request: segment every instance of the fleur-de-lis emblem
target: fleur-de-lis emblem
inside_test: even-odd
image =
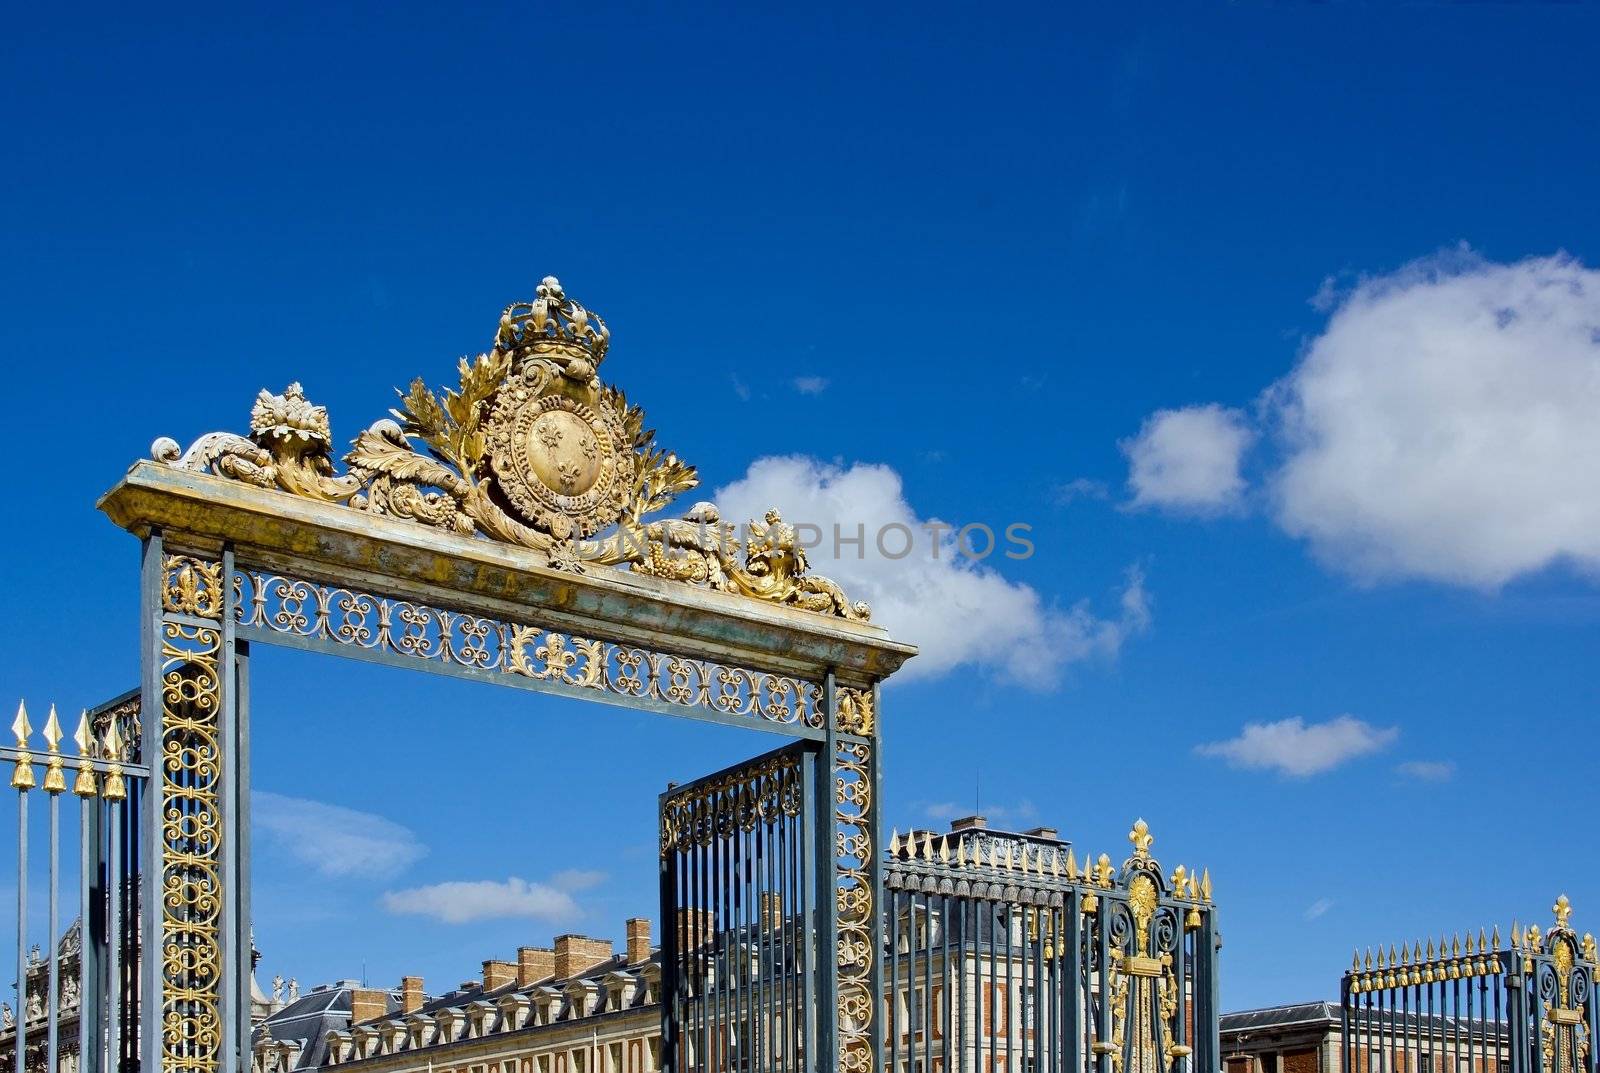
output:
[[[547,422],[540,425],[537,434],[540,440],[547,449],[554,450],[562,443],[562,434],[559,428],[553,423]]]

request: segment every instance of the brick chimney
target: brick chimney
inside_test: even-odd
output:
[[[648,960],[652,949],[651,936],[651,921],[647,918],[632,918],[625,921],[627,964],[636,965]]]
[[[425,1000],[425,994],[423,988],[423,978],[419,976],[406,976],[401,979],[400,989],[401,993],[401,1012],[407,1014],[415,1012],[420,1009]]]
[[[380,989],[362,988],[351,988],[352,1024],[358,1024],[384,1016],[388,1013],[386,992]]]
[[[517,978],[517,965],[511,962],[499,960],[485,960],[482,964],[482,987],[485,992],[497,990],[513,983]]]
[[[760,914],[761,926],[768,931],[776,931],[781,928],[783,920],[783,905],[781,893],[768,891],[761,894],[760,901]]]
[[[519,947],[517,953],[517,982],[519,987],[525,987],[555,975],[555,954],[552,949],[539,947]]]
[[[555,974],[558,979],[567,979],[610,959],[613,953],[611,941],[571,934],[555,937]]]
[[[707,909],[693,909],[679,908],[677,922],[679,943],[687,949],[696,948],[712,942],[715,930],[715,914]]]
[[[986,818],[980,815],[973,815],[952,820],[950,831],[955,832],[967,830],[985,830],[989,826]]]

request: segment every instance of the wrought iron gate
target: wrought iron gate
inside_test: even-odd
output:
[[[1106,854],[1078,862],[1072,845],[1045,835],[1000,834],[977,828],[942,833],[920,832],[891,839],[886,880],[886,1071],[899,1073],[1214,1073],[1219,1067],[1215,916],[1209,871],[1197,876],[1181,866],[1166,877],[1149,851],[1153,839],[1142,819],[1129,834],[1135,852],[1117,869]]]
[[[738,1070],[750,1073],[817,1070],[817,1013],[823,988],[817,945],[818,875],[831,875],[832,847],[824,847],[826,873],[818,867],[813,824],[818,747],[802,741],[666,792],[660,798],[662,959],[663,968],[662,1053],[665,1073]]]
[[[10,784],[16,794],[18,853],[16,920],[16,1011],[7,1002],[0,1028],[0,1063],[16,1073],[53,1073],[66,1068],[81,1073],[115,1073],[137,1067],[140,1032],[138,877],[141,867],[141,818],[149,771],[143,754],[139,696],[136,690],[82,713],[71,737],[76,753],[63,753],[64,730],[53,706],[41,728],[34,728],[24,705],[12,723],[15,747],[0,747],[0,758],[11,763]],[[63,879],[62,795],[69,790],[79,801],[76,817],[69,810],[65,821],[77,829],[78,855],[75,884]],[[42,857],[48,906],[43,935],[29,929],[28,894]],[[42,803],[48,816],[45,846],[30,846],[30,808]],[[78,919],[62,928],[62,890],[73,893],[66,909]]]
[[[1571,904],[1563,894],[1554,905],[1555,923],[1547,933],[1513,924],[1508,945],[1503,944],[1499,928],[1434,940],[1367,950],[1344,975],[1341,989],[1342,1073],[1597,1073],[1593,1033],[1600,1012],[1594,983],[1600,970],[1594,936],[1577,934],[1570,926]]]

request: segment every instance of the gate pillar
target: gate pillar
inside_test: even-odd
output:
[[[159,531],[152,531],[143,543],[141,664],[142,729],[151,775],[144,814],[140,902],[142,1012],[140,1050],[145,1073],[240,1073],[249,1047],[248,1000],[247,851],[241,837],[247,789],[241,733],[243,646],[235,637],[231,549],[205,553],[166,547]]]
[[[883,1011],[882,962],[883,938],[881,861],[878,852],[879,789],[877,687],[854,688],[837,685],[831,673],[827,680],[828,735],[826,746],[832,765],[819,766],[833,784],[817,795],[819,847],[825,859],[818,874],[830,876],[835,896],[823,906],[831,914],[837,954],[831,996],[824,992],[819,1013],[821,1055],[836,1053],[839,1073],[873,1073],[882,1068],[882,1034],[876,1024]]]

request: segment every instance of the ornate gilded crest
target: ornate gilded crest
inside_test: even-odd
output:
[[[695,469],[657,446],[641,410],[597,376],[611,339],[603,320],[567,296],[556,277],[545,277],[532,300],[506,307],[491,350],[459,362],[459,385],[438,394],[414,379],[395,410],[356,436],[343,475],[335,473],[327,412],[307,401],[298,383],[279,396],[262,390],[252,413],[250,437],[211,432],[184,452],[166,437],[152,445],[153,458],[179,468],[210,472],[254,485],[535,549],[546,565],[579,571],[590,565],[627,565],[637,572],[861,621],[870,617],[866,604],[849,602],[835,582],[808,574],[805,556],[792,527],[770,510],[764,523],[750,522],[743,545],[708,503],[681,519],[646,520],[699,482]]]

